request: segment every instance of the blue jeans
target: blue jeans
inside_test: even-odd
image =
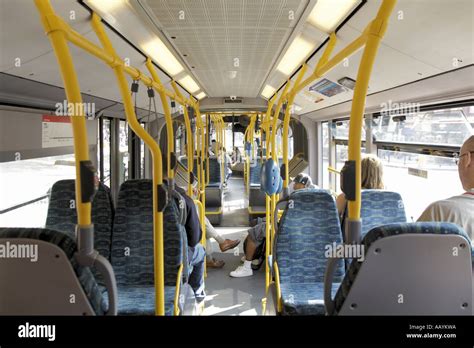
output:
[[[206,296],[204,289],[204,264],[206,252],[202,244],[198,244],[194,247],[194,251],[192,257],[189,261],[189,284],[194,291],[197,302],[201,302]]]

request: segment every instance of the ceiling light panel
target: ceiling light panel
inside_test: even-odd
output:
[[[343,20],[354,10],[356,6],[360,4],[361,0],[318,0],[314,8],[308,18],[308,22],[310,23],[319,29],[327,33],[332,33]]]
[[[190,93],[194,93],[200,89],[199,85],[193,80],[191,76],[187,76],[177,81],[181,84],[181,85],[187,89]]]
[[[183,66],[179,62],[171,52],[161,40],[155,37],[154,39],[142,45],[143,51],[148,55],[161,67],[169,74],[172,76],[175,76],[184,70]]]
[[[203,92],[202,92],[198,94],[197,93],[196,97],[199,101],[200,100],[204,98],[205,96],[206,98],[206,94]]]
[[[291,44],[283,57],[277,67],[277,70],[288,76],[306,59],[313,50],[315,48],[315,44],[299,36],[295,38]]]
[[[269,85],[266,85],[261,94],[263,96],[267,99],[269,99],[274,93],[276,89],[273,87]]]

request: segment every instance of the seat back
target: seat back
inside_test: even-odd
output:
[[[400,194],[396,192],[381,190],[374,190],[363,190],[361,194],[361,216],[362,222],[361,237],[365,236],[369,231],[378,226],[394,223],[405,223],[407,220],[403,200]]]
[[[249,182],[250,186],[256,186],[260,187],[261,173],[261,169],[262,165],[260,157],[256,157],[250,164],[249,173]]]
[[[361,239],[371,230],[376,227],[393,223],[403,223],[407,222],[403,199],[399,193],[385,190],[366,189],[361,191],[361,209],[360,213],[361,223]],[[347,217],[347,207],[342,222],[342,228],[344,234]]]
[[[385,225],[374,228],[365,236],[362,243],[365,253],[365,260],[361,261],[353,260],[335,297],[335,312],[344,315],[473,315],[471,251],[468,235],[453,223],[428,223],[402,223]]]
[[[188,168],[188,160],[187,156],[182,156],[180,157],[178,162],[179,162],[186,168]],[[194,158],[193,172],[196,177],[197,175],[197,171],[198,165],[197,158]]]
[[[154,285],[153,215],[153,198],[152,181],[147,179],[130,180],[123,183],[120,188],[114,222],[112,238],[112,264],[116,273],[117,285]],[[187,250],[186,234],[180,220],[180,209],[175,197],[169,201],[163,212],[164,251],[165,265],[165,284],[175,286],[179,267]]]
[[[75,201],[75,180],[62,180],[55,183],[51,189],[51,193],[49,203],[45,228],[63,232],[71,237],[75,240],[75,230],[77,222],[77,213]],[[109,188],[100,183],[97,193],[95,194],[91,209],[91,218],[94,225],[94,245],[96,250],[103,256],[108,259],[110,258],[111,237],[113,217],[113,206]]]
[[[277,260],[281,283],[312,283],[324,281],[324,275],[328,259],[325,254],[326,248],[334,243],[340,244],[342,240],[342,234],[334,199],[327,190],[303,189],[294,192],[290,195],[283,214],[280,220],[275,242],[274,256]],[[338,264],[335,276],[335,280],[342,278],[343,272],[343,265],[342,260]]]
[[[0,228],[0,243],[8,247],[9,252],[16,250],[15,256],[3,258],[0,263],[0,315],[103,315],[105,307],[102,296],[94,276],[89,268],[78,265],[74,255],[77,251],[77,246],[74,240],[67,234],[49,229],[33,228]],[[75,295],[74,302],[70,302],[71,294]]]
[[[221,164],[215,156],[211,156],[213,157],[209,157],[209,181],[208,185],[220,185],[221,183],[222,175],[221,168]]]

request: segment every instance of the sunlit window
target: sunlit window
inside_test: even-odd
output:
[[[386,150],[378,150],[378,155],[384,165],[384,182],[387,189],[398,192],[401,194],[404,201],[407,217],[416,221],[426,207],[431,203],[438,200],[461,194],[463,191],[459,180],[457,168],[453,158],[445,157]]]
[[[406,114],[383,114],[373,120],[373,131],[376,141],[424,144],[429,144],[459,146],[473,133],[472,127],[462,108],[452,108],[432,111],[408,113]]]
[[[0,163],[0,211],[10,210],[0,214],[0,226],[5,227],[44,227],[46,220],[48,205],[49,201],[47,196],[54,183],[60,180],[67,179],[75,179],[76,175],[75,171],[74,154],[31,159]],[[29,202],[33,203],[25,204]]]

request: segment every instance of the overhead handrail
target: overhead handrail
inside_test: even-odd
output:
[[[361,189],[360,182],[361,178],[360,167],[361,151],[360,147],[363,115],[369,80],[377,51],[381,40],[387,29],[389,17],[396,3],[396,0],[383,0],[376,16],[367,26],[361,35],[331,58],[330,58],[337,41],[336,33],[332,33],[326,48],[312,73],[306,79],[302,81],[307,69],[306,63],[298,74],[292,88],[289,89],[291,80],[287,81],[284,89],[280,94],[280,99],[273,115],[272,126],[270,130],[271,134],[272,158],[277,161],[275,138],[281,105],[286,102],[283,133],[284,183],[284,194],[288,196],[288,137],[290,116],[290,109],[294,102],[295,96],[304,88],[316,79],[321,77],[335,67],[344,59],[363,47],[364,49],[358,71],[356,86],[355,86],[350,119],[349,139],[348,160],[345,167],[348,174],[343,189],[348,201],[348,223],[346,227],[346,240],[350,242],[359,242],[361,225],[360,217],[361,199]],[[276,208],[274,194],[269,205],[267,196],[267,225],[266,234],[267,240],[266,257],[266,295],[268,295],[269,277],[269,270],[268,259],[271,241],[274,237],[273,233],[268,230],[269,220],[269,210],[272,214]],[[273,104],[278,94],[274,94],[270,101],[265,122],[270,122]],[[275,278],[278,286],[278,265],[274,259]],[[280,293],[277,300],[280,308]],[[274,233],[274,225],[270,228]]]
[[[194,165],[194,157],[193,140],[193,136],[189,116],[188,109],[186,105],[182,105],[183,109],[184,122],[186,131],[186,155],[188,159],[187,171],[188,175],[188,195],[192,198],[193,194],[191,179],[191,173],[193,173]],[[175,81],[171,82],[172,87],[177,95],[183,99],[184,99]]]
[[[196,113],[200,118],[199,103],[191,97],[187,101],[181,96],[166,89],[158,81],[145,75],[138,69],[127,65],[116,53],[104,30],[99,16],[93,12],[92,19],[92,26],[103,47],[98,46],[75,31],[63,20],[55,14],[49,0],[34,0],[40,14],[43,26],[50,39],[60,67],[68,101],[77,105],[83,105],[79,85],[67,44],[68,41],[106,63],[114,70],[123,99],[127,121],[132,129],[147,145],[152,153],[153,167],[154,252],[155,280],[155,294],[156,298],[155,311],[157,315],[164,315],[163,219],[162,212],[166,203],[166,196],[162,191],[162,179],[161,152],[158,145],[154,140],[140,125],[136,117],[131,97],[128,92],[125,74],[131,76],[134,81],[140,81],[159,92],[161,96],[167,97],[194,108]],[[86,194],[82,192],[84,174],[87,170],[89,165],[87,136],[86,132],[84,112],[79,107],[78,114],[70,118],[73,129],[76,167],[76,194],[78,198],[76,206],[78,218],[78,240],[80,244],[84,235],[90,235],[93,231],[91,223],[91,203]],[[170,179],[174,177],[172,167],[168,166]],[[166,111],[167,102],[163,103],[165,117],[171,113]],[[116,299],[111,299],[111,307],[116,307]],[[168,146],[168,150],[173,150],[173,146]],[[152,62],[148,60],[148,66]],[[169,134],[173,134],[172,130]]]
[[[94,248],[94,227],[91,220],[91,203],[96,190],[95,175],[95,170],[89,158],[89,150],[86,126],[86,121],[84,113],[81,93],[71,54],[68,45],[68,33],[72,29],[54,14],[54,10],[48,0],[35,0],[35,4],[40,14],[42,24],[50,41],[57,59],[68,102],[76,106],[74,114],[70,116],[73,134],[74,144],[76,177],[75,184],[77,217],[76,236],[78,250],[75,254],[76,261],[81,265],[90,267],[94,266],[102,275],[108,291],[109,303],[108,315],[115,315],[117,311],[117,289],[114,271],[108,260],[97,252]]]
[[[127,122],[136,135],[141,138],[149,148],[152,155],[153,181],[153,222],[154,264],[155,298],[155,314],[160,315],[165,315],[164,300],[164,248],[163,225],[163,212],[167,197],[163,195],[162,166],[162,156],[159,146],[151,135],[142,127],[138,121],[130,94],[128,93],[127,82],[122,65],[117,64],[111,66],[116,76],[123,101]],[[105,50],[111,55],[119,59],[117,54],[104,30],[100,17],[95,12],[92,16],[92,24],[94,31],[99,39]],[[160,197],[163,202],[157,202]]]
[[[152,85],[152,86],[159,94],[163,107],[166,125],[167,135],[167,172],[169,188],[172,190],[174,189],[174,179],[176,160],[174,149],[175,144],[174,140],[174,136],[173,119],[172,121],[170,106],[168,102],[167,97],[162,84],[156,71],[152,63],[150,58],[148,57],[146,61],[146,66],[152,77],[153,82],[158,86],[156,87]],[[182,98],[175,98],[178,99],[182,102]]]
[[[359,242],[361,223],[360,219],[361,197],[361,171],[360,167],[361,153],[360,147],[363,117],[368,86],[373,66],[380,42],[387,29],[389,17],[395,6],[397,0],[383,0],[375,17],[366,27],[361,35],[336,54],[330,58],[337,41],[335,33],[331,34],[328,44],[313,72],[305,80],[301,81],[302,73],[299,74],[293,87],[286,96],[287,108],[291,106],[294,100],[294,96],[314,80],[323,76],[345,59],[360,49],[364,48],[358,71],[351,109],[348,148],[348,160],[345,167],[347,173],[343,190],[348,201],[348,213],[347,236],[346,240]],[[283,154],[287,161],[288,150],[287,145]],[[288,135],[288,126],[283,136],[285,140]],[[284,187],[288,187],[288,181],[286,177]],[[287,178],[287,165],[285,165],[285,175]]]

